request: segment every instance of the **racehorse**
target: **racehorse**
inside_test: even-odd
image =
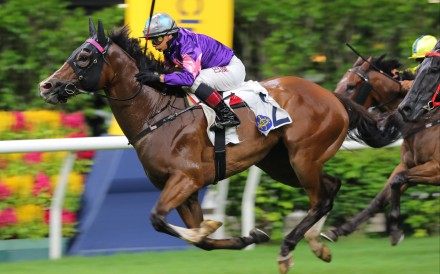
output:
[[[399,235],[401,232],[398,227],[397,218],[400,214],[400,205],[399,201],[400,195],[399,189],[407,182],[414,184],[440,185],[440,126],[440,87],[440,38],[432,51],[426,54],[425,58],[419,67],[417,73],[415,80],[404,100],[399,104],[398,109],[404,120],[410,123],[416,124],[421,123],[427,128],[431,129],[435,127],[430,136],[422,140],[413,140],[420,141],[420,146],[425,146],[434,143],[431,159],[425,158],[426,162],[424,162],[422,167],[417,173],[409,174],[402,172],[398,174],[399,178],[392,183],[392,209],[391,213],[392,217],[391,230],[392,235]]]
[[[396,209],[400,203],[400,194],[406,191],[409,187],[419,184],[429,184],[436,185],[440,184],[440,154],[439,150],[440,144],[440,127],[434,126],[440,122],[440,111],[436,110],[427,114],[418,121],[410,122],[405,122],[400,126],[403,133],[403,142],[401,146],[401,162],[393,171],[382,190],[364,210],[354,216],[343,224],[322,234],[326,238],[332,241],[337,241],[338,237],[342,235],[346,236],[352,233],[361,224],[365,222],[376,213],[382,210],[391,202],[393,209],[390,213],[391,229],[391,242],[394,246],[402,239],[403,235],[397,228],[397,220],[400,214]],[[400,102],[407,96],[401,89],[400,83],[389,77],[391,70],[400,68],[400,63],[395,60],[384,60],[384,55],[378,58],[369,58],[365,61],[360,57],[343,77],[337,85],[335,93],[344,94],[368,109],[372,109],[382,115],[399,115],[395,112]],[[413,80],[415,76],[410,73],[403,73],[401,80]],[[392,188],[399,194],[393,194],[393,199],[391,199]]]
[[[99,94],[106,97],[114,115],[123,132],[135,149],[147,175],[153,184],[161,190],[161,194],[150,214],[150,221],[156,230],[184,240],[206,250],[223,249],[241,249],[251,244],[269,241],[269,237],[261,230],[253,229],[248,236],[234,237],[226,239],[213,239],[208,236],[223,224],[212,220],[204,220],[197,194],[202,187],[216,183],[214,159],[214,148],[206,133],[207,123],[202,110],[186,106],[184,97],[175,88],[163,85],[140,85],[133,76],[139,71],[139,67],[157,70],[164,74],[164,69],[159,62],[144,55],[137,39],[128,37],[129,31],[127,27],[112,31],[107,38],[100,20],[97,31],[91,19],[89,23],[90,38],[77,48],[59,69],[39,84],[39,95],[49,104],[66,103],[71,96],[82,93]],[[339,149],[347,135],[372,147],[383,147],[398,138],[398,132],[393,128],[379,129],[377,122],[367,111],[343,96],[336,96],[331,92],[313,83],[297,77],[276,77],[260,82],[274,99],[293,118],[293,123],[276,129],[264,136],[255,128],[255,115],[247,108],[235,109],[242,122],[237,130],[241,143],[226,146],[226,178],[256,165],[274,179],[292,187],[301,187],[305,189],[310,201],[310,209],[305,217],[283,240],[278,258],[279,273],[287,273],[293,262],[291,254],[307,230],[331,210],[334,198],[340,186],[340,181],[323,173],[323,166]],[[173,209],[177,210],[187,228],[167,223],[166,216]],[[104,94],[96,92],[104,89]],[[320,254],[324,257],[329,254]]]

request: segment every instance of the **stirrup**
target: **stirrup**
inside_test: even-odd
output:
[[[210,128],[211,131],[217,131],[224,130],[229,127],[234,127],[240,125],[240,121],[235,121],[231,120],[227,121],[217,121],[217,118],[216,120],[212,126]],[[225,122],[226,124],[226,125],[224,124]],[[228,123],[230,124],[227,124]]]

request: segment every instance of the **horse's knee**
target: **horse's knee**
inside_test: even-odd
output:
[[[326,191],[329,196],[334,198],[339,191],[342,184],[340,179],[336,177],[331,176],[327,174],[326,173],[323,177],[324,186]]]
[[[160,232],[164,230],[165,223],[164,219],[165,218],[157,213],[158,212],[152,211],[150,214],[150,221],[152,225],[155,229],[155,230]]]
[[[400,191],[400,187],[405,183],[405,175],[402,171],[401,173],[397,173],[392,179],[390,183],[391,188],[394,190],[395,189],[399,189]]]

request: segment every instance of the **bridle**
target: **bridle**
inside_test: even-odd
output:
[[[131,96],[127,98],[121,99],[104,94],[97,93],[100,77],[101,76],[104,63],[110,66],[110,63],[106,57],[108,50],[112,42],[108,37],[106,41],[106,45],[102,48],[101,44],[92,37],[86,40],[86,41],[81,47],[74,51],[67,61],[73,70],[78,79],[78,81],[86,90],[81,89],[76,86],[75,83],[69,83],[65,85],[63,90],[68,96],[59,95],[65,102],[68,97],[78,93],[101,97],[117,101],[126,101],[131,100],[138,96],[142,89],[142,85],[138,84],[138,90]],[[90,59],[92,60],[87,66],[83,67],[79,66],[76,60],[76,56],[84,50],[88,50],[90,53]]]
[[[437,103],[435,99],[440,96],[440,83],[439,83],[430,101],[428,101],[427,105],[423,107],[425,110],[430,111],[440,106],[440,102],[439,100]],[[434,51],[432,51],[425,54],[425,58],[430,57],[440,57],[440,52]]]
[[[368,70],[363,74],[359,69],[351,68],[347,71],[358,76],[363,82],[360,88],[359,94],[354,100],[357,104],[363,105],[372,91],[376,93],[380,97],[380,101],[383,101],[383,96],[370,84]],[[377,109],[381,109],[385,106],[399,99],[399,94],[401,93],[402,89],[400,82],[390,76],[381,70],[376,70],[376,71],[390,79],[399,84],[399,92],[393,97],[385,102],[381,103],[376,106],[371,107],[372,110]],[[372,63],[368,62],[370,65]]]

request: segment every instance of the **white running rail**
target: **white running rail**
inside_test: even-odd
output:
[[[125,136],[107,136],[103,137],[62,138],[54,139],[42,139],[22,140],[0,141],[0,154],[15,153],[42,152],[68,151],[101,150],[126,149],[133,149]],[[61,214],[68,176],[73,166],[75,158],[75,154],[69,153],[60,172],[60,179],[54,192],[54,196],[51,203],[50,229],[49,238],[50,243],[49,252],[49,259],[59,259],[62,254],[61,234],[62,222]],[[242,233],[248,233],[255,225],[254,209],[255,203],[255,192],[260,180],[261,170],[253,166],[250,169],[244,192],[242,203],[242,214],[243,218],[242,227]],[[352,150],[366,148],[368,147],[353,141],[345,141],[340,150]],[[218,196],[226,200],[228,183],[218,184],[217,192],[224,194]],[[225,204],[225,200],[215,202],[221,205],[221,212],[216,212],[216,215],[220,215],[224,217]],[[400,146],[402,143],[402,139],[388,146]]]

